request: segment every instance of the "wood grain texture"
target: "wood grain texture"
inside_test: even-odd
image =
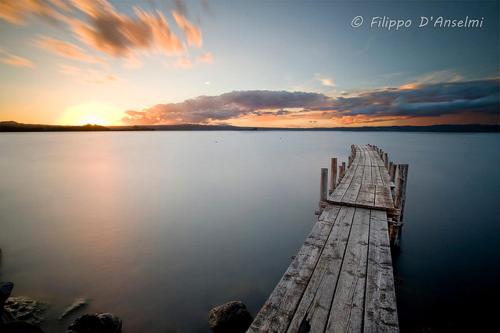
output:
[[[398,332],[398,321],[392,264],[387,223],[387,217],[385,212],[381,211],[371,211],[370,224],[370,234],[368,258],[366,294],[364,320],[364,327],[363,331],[366,333],[385,332]]]

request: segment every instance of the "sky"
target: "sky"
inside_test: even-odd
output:
[[[31,123],[79,125],[84,124],[119,125],[192,123],[276,127],[309,127],[499,123],[500,88],[499,1],[264,1],[166,0],[121,1],[95,0],[0,0],[0,121]],[[440,17],[455,21],[476,19],[482,26],[450,27],[436,21]],[[397,29],[389,26],[390,20],[404,24]],[[359,15],[364,19],[360,27],[354,26]],[[431,22],[420,28],[422,16]]]

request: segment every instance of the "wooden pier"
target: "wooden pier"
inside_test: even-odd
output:
[[[321,169],[320,203],[318,220],[297,254],[270,296],[257,315],[247,332],[399,332],[391,253],[391,246],[397,246],[402,225],[408,165],[391,163],[387,154],[374,145],[353,146],[347,164],[338,162],[336,158],[331,159],[330,181],[328,183],[328,169]]]

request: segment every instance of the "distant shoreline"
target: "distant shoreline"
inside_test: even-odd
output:
[[[332,127],[310,128],[259,127],[240,127],[228,125],[204,125],[192,124],[170,125],[148,125],[116,126],[86,125],[80,126],[58,125],[32,124],[25,124],[12,121],[4,121],[0,123],[0,132],[84,132],[107,131],[349,131],[372,132],[385,132],[387,131],[396,132],[478,132],[482,133],[489,132],[500,132],[500,125],[475,124],[459,125],[455,124],[445,125],[415,126],[375,126],[353,127]]]

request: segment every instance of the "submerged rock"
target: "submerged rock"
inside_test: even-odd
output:
[[[27,297],[22,296],[20,297],[9,297],[5,303],[4,308],[10,315],[15,321],[23,321],[29,324],[38,326],[44,319],[41,315],[47,308],[47,303],[46,303],[31,299]]]
[[[15,285],[11,282],[0,282],[0,320],[1,320],[5,303],[6,301],[10,296],[14,286]]]
[[[75,320],[68,328],[67,333],[120,333],[122,326],[122,322],[120,318],[110,313],[101,313],[99,314],[87,314],[83,315]]]
[[[59,318],[60,320],[66,317],[72,313],[85,306],[86,304],[87,306],[87,300],[83,298],[77,298],[71,305],[67,307]]]
[[[234,333],[245,332],[251,324],[253,320],[244,303],[240,301],[232,301],[211,309],[209,313],[209,327],[216,333]]]

